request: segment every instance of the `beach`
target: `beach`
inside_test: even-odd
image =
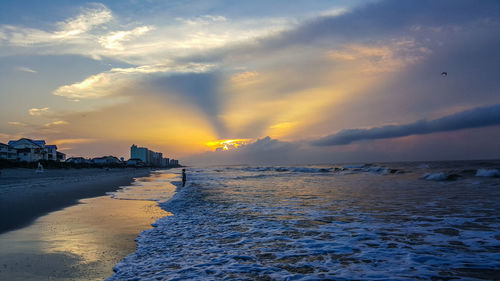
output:
[[[2,171],[1,189],[2,229],[0,236],[0,280],[102,280],[113,274],[113,267],[126,256],[134,252],[136,248],[135,239],[140,232],[151,227],[156,220],[170,214],[159,208],[157,202],[134,198],[134,188],[150,188],[150,179],[156,177],[148,170],[118,169],[49,170],[37,175],[33,170],[16,169]],[[111,197],[121,197],[126,200],[115,199]],[[101,196],[109,192],[114,193]]]
[[[498,268],[500,162],[496,160],[472,161],[381,163],[364,163],[340,165],[278,166],[227,166],[187,169],[187,184],[180,188],[181,169],[156,170],[106,195],[80,200],[79,204],[67,207],[40,217],[26,227],[0,234],[0,280],[187,280],[257,280],[325,280],[412,280],[417,279],[498,280],[500,275]]]
[[[151,170],[127,168],[129,169],[66,169],[46,170],[42,173],[36,173],[31,169],[6,169],[1,171],[0,182],[0,233],[26,226],[36,218],[48,213],[74,204],[80,199],[104,195],[107,192],[115,191],[121,186],[130,184],[134,177],[148,176]]]

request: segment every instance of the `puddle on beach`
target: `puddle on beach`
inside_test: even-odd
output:
[[[113,266],[127,255],[135,251],[136,247],[135,239],[142,230],[151,228],[151,224],[161,217],[171,214],[161,209],[156,202],[139,200],[120,200],[104,196],[81,200],[80,204],[68,207],[41,217],[28,227],[5,233],[0,235],[0,280],[102,280],[111,275]]]

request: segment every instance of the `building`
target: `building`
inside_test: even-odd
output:
[[[64,162],[66,159],[66,154],[61,152],[56,151],[56,157],[57,161],[62,162]]]
[[[131,147],[131,154],[130,158],[133,159],[140,159],[143,163],[148,164],[150,163],[149,158],[150,160],[150,154],[148,149],[144,147],[137,147],[134,143]]]
[[[65,161],[66,163],[81,164],[89,164],[90,162],[91,161],[82,157],[72,157],[70,158],[69,158]]]
[[[179,164],[178,160],[172,159],[170,161],[170,166],[178,166]]]
[[[57,146],[55,145],[45,145],[45,147],[47,151],[47,160],[52,160],[56,161],[57,159]],[[36,141],[35,142],[36,144]]]
[[[169,166],[170,160],[169,158],[163,158],[162,160],[162,164],[161,166],[165,167]]]
[[[132,159],[130,159],[126,161],[126,165],[129,166],[140,167],[145,166],[144,162],[140,159],[134,158]]]
[[[151,165],[156,166],[160,166],[162,165],[162,161],[163,157],[162,158],[162,153],[156,152],[151,151]]]
[[[92,159],[91,161],[93,164],[100,165],[120,164],[122,164],[122,163],[117,157],[111,156],[104,156],[102,157],[97,157]]]
[[[17,150],[15,149],[11,146],[6,144],[0,143],[0,159],[4,159],[13,161],[17,160]]]
[[[8,142],[9,146],[16,151],[16,159],[12,160],[31,162],[34,162],[42,160],[59,161],[64,161],[66,157],[65,154],[57,151],[57,145],[46,145],[46,142],[43,140],[33,140],[26,138],[21,138],[21,139],[13,141],[12,140]],[[13,153],[13,151],[10,152]]]
[[[138,147],[138,146],[134,144],[131,146],[130,155],[130,159],[140,159],[145,165],[150,166],[160,167],[164,166],[168,166],[169,162],[169,158],[163,158],[163,154],[160,152],[156,152],[152,151],[147,148],[143,147]]]
[[[17,160],[19,161],[34,162],[42,160],[47,160],[47,155],[48,153],[45,147],[45,141],[35,141],[26,138],[22,138],[16,141],[10,141],[7,143],[17,151]]]

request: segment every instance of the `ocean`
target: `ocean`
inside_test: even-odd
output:
[[[137,239],[137,250],[115,266],[115,274],[106,280],[329,280],[485,280],[500,280],[500,161],[455,161],[451,162],[360,164],[299,166],[238,166],[199,168],[187,167],[187,185],[181,188],[180,170],[156,171],[148,181],[170,181],[178,187],[172,198],[167,200],[158,189],[141,190],[141,184],[134,186],[136,195],[128,190],[129,198],[157,200],[163,209],[174,214],[159,219],[152,229],[143,231]],[[166,178],[161,174],[177,174]]]

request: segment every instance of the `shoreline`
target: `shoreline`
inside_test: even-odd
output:
[[[150,169],[121,168],[117,169],[74,169],[64,170],[58,169],[46,170],[42,173],[36,173],[31,169],[3,169],[0,178],[0,229],[0,234],[25,227],[29,225],[38,218],[49,213],[77,204],[79,200],[104,195],[108,192],[112,192],[133,182],[134,178],[147,176],[151,173]]]
[[[23,228],[0,234],[0,246],[2,250],[0,254],[0,280],[37,280],[74,281],[103,280],[113,275],[113,267],[127,256],[135,252],[137,245],[135,240],[142,231],[152,228],[151,224],[168,213],[161,209],[156,202],[141,200],[127,200],[113,199],[107,195],[79,200],[79,204],[71,206],[52,212],[37,219],[29,225]]]

